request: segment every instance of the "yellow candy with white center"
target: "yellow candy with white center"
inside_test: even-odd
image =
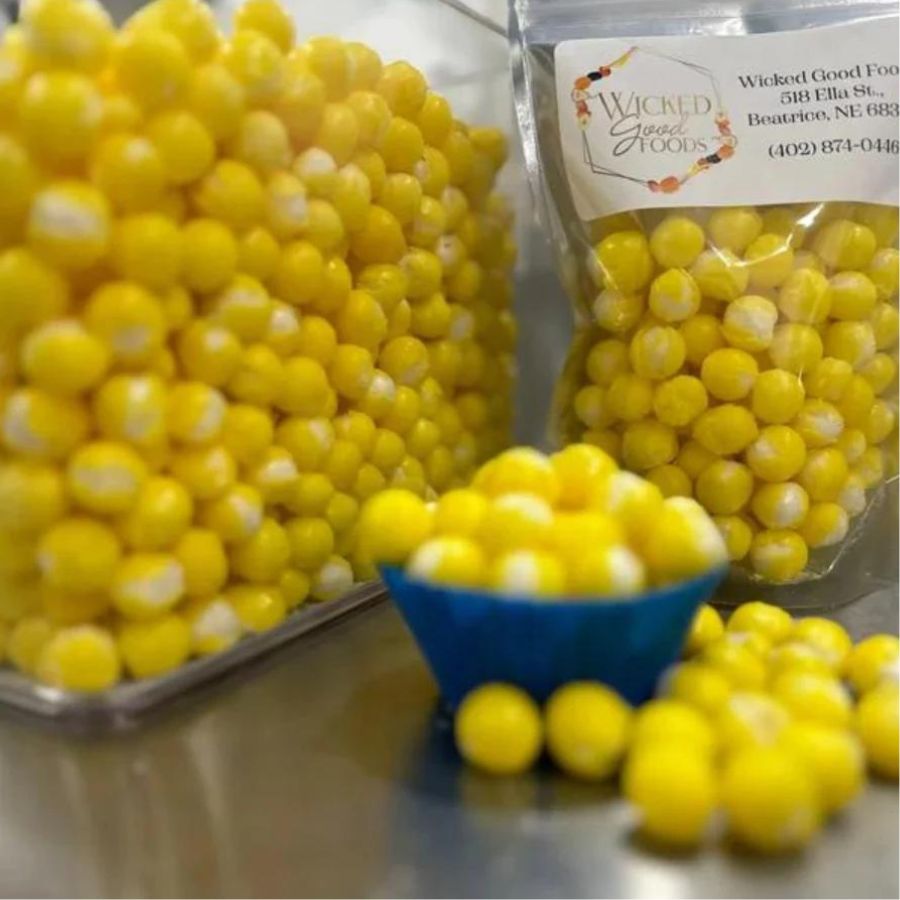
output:
[[[765,667],[760,657],[749,648],[747,641],[736,641],[731,639],[734,635],[730,631],[722,639],[707,646],[698,658],[701,662],[712,667],[725,676],[735,689],[743,691],[754,691],[761,688],[765,682]]]
[[[684,647],[684,655],[693,656],[723,636],[724,632],[724,624],[721,616],[715,608],[707,604],[703,604],[694,616]]]
[[[18,338],[23,331],[51,318],[61,316],[67,307],[69,299],[69,287],[65,279],[48,264],[25,248],[11,248],[0,253],[0,289],[3,293],[4,303],[0,313],[0,331],[5,337]]]
[[[772,301],[756,295],[741,296],[728,304],[722,317],[721,332],[728,344],[736,349],[754,353],[766,349],[771,345],[778,318],[778,309]]]
[[[75,401],[57,397],[39,390],[25,388],[14,391],[6,400],[2,416],[2,438],[6,448],[27,457],[43,460],[53,460],[62,459],[83,440],[87,433],[88,423],[84,408]]]
[[[617,471],[599,483],[594,485],[590,495],[589,506],[617,519],[624,529],[630,541],[642,540],[661,512],[663,501],[662,494],[656,486],[629,472]]]
[[[222,430],[227,406],[224,396],[216,389],[200,382],[182,382],[173,386],[168,393],[167,404],[167,426],[170,436],[176,441],[187,444],[206,444],[218,438]]]
[[[226,600],[230,604],[244,629],[248,632],[262,632],[275,627],[285,618],[287,611],[284,598],[278,588],[270,586],[241,584],[229,588],[225,593]]]
[[[719,320],[714,316],[707,314],[699,314],[689,318],[679,325],[679,331],[685,343],[687,361],[694,366],[699,366],[709,354],[720,347],[724,346],[725,342]]]
[[[897,295],[900,278],[900,252],[895,248],[883,247],[876,252],[866,270],[866,275],[876,288],[877,296],[880,301],[888,301]]]
[[[567,590],[574,594],[590,597],[623,598],[636,594],[645,588],[648,578],[646,568],[640,556],[623,544],[610,543],[586,548],[585,552],[568,560]]]
[[[852,470],[861,480],[867,489],[873,488],[884,479],[884,455],[879,447],[869,447],[862,455]]]
[[[607,777],[614,772],[626,749],[632,718],[631,709],[613,690],[594,682],[572,682],[555,691],[547,703],[545,713],[546,738],[548,750],[555,763],[568,774],[584,780],[597,781]]]
[[[96,385],[105,374],[109,361],[109,355],[104,345],[94,336],[87,332],[76,319],[50,321],[29,334],[21,347],[21,364],[23,372],[32,384],[49,392],[66,396],[78,394]]]
[[[527,447],[517,447],[500,454],[480,469],[473,480],[473,487],[491,497],[497,497],[504,494],[519,492],[530,493],[542,498],[552,504],[558,500],[561,489],[556,469],[552,461],[539,452]]]
[[[276,582],[287,567],[291,556],[291,545],[286,530],[273,519],[265,518],[254,534],[235,548],[231,556],[231,567],[235,574],[249,581],[265,584]]]
[[[549,461],[555,474],[559,492],[552,498],[558,507],[576,509],[587,506],[592,488],[609,475],[616,471],[617,467],[613,459],[601,449],[587,444],[573,444],[551,456]],[[530,489],[534,489],[535,485],[531,484]],[[548,496],[545,489],[544,496]]]
[[[829,315],[834,319],[847,320],[863,320],[869,318],[874,311],[878,297],[876,287],[866,275],[860,272],[844,271],[832,276],[828,283],[828,301],[830,309]]]
[[[742,350],[727,348],[723,348],[712,352],[703,362],[701,369],[701,376],[704,386],[717,400],[731,401],[742,399],[750,393],[759,374],[757,361],[749,354]]]
[[[843,666],[843,674],[860,697],[876,687],[897,665],[900,655],[900,640],[893,634],[877,634],[868,637],[856,644],[846,656]]]
[[[627,422],[635,422],[645,417],[651,411],[654,393],[653,385],[649,380],[630,373],[624,373],[615,377],[606,394],[606,403],[610,413],[618,419]]]
[[[784,424],[790,422],[801,411],[805,397],[804,385],[800,378],[794,373],[775,368],[760,372],[754,383],[751,398],[751,408],[754,415],[762,422],[770,424]]]
[[[728,249],[703,250],[690,268],[690,273],[697,284],[703,296],[715,300],[730,302],[744,294],[749,282],[749,270],[741,259]]]
[[[840,437],[844,429],[844,421],[839,411],[831,404],[825,401],[812,399],[805,402],[794,421],[793,426],[803,439],[807,446],[813,448],[827,446],[835,443]]]
[[[845,458],[839,450],[832,448],[822,448],[810,451],[803,467],[798,476],[798,481],[806,490],[812,501],[833,501],[839,494],[849,473]]]
[[[860,373],[869,383],[876,394],[884,393],[895,380],[897,373],[897,366],[893,359],[887,353],[877,353],[871,360],[860,368]]]
[[[532,549],[544,545],[550,533],[553,520],[553,510],[543,498],[533,493],[518,492],[504,494],[492,500],[485,513],[478,536],[480,542],[487,552],[493,555],[509,550],[524,548]]]
[[[759,601],[745,603],[738,607],[730,617],[728,623],[728,630],[735,632],[749,632],[760,633],[775,643],[779,643],[787,639],[793,626],[793,621],[789,613],[779,607]]]
[[[110,584],[121,553],[119,541],[111,529],[91,519],[75,517],[61,519],[43,534],[37,548],[37,566],[45,583],[50,586],[77,593],[86,593],[105,590]]]
[[[785,749],[772,747],[748,748],[734,757],[725,769],[721,786],[721,796],[732,834],[743,844],[751,849],[766,852],[777,852],[799,848],[809,842],[819,828],[821,815],[814,779],[803,764]]]
[[[429,536],[433,526],[432,515],[422,500],[410,492],[403,490],[387,490],[370,499],[363,508],[360,519],[359,543],[374,560],[387,564],[402,564]],[[403,528],[397,527],[402,522]]]
[[[593,383],[602,386],[609,386],[617,375],[624,373],[628,370],[628,346],[622,341],[613,339],[601,340],[593,346],[588,354],[585,363],[586,373]]]
[[[816,235],[813,242],[813,250],[823,259],[827,266],[833,269],[850,270],[863,270],[869,265],[875,252],[877,244],[876,237],[872,230],[864,225],[845,219],[839,219],[823,226]]]
[[[839,728],[847,727],[851,722],[852,706],[849,694],[840,682],[833,678],[815,674],[786,672],[778,677],[770,687],[771,694],[798,720],[817,722],[821,724]]]
[[[85,182],[72,179],[50,182],[37,192],[32,202],[26,226],[28,243],[35,253],[50,263],[65,270],[77,271],[86,269],[98,262],[107,250],[110,238],[110,215],[108,202],[103,194]]]
[[[718,460],[709,466],[698,476],[695,487],[697,500],[713,515],[732,515],[740,511],[749,501],[753,491],[754,481],[752,471],[743,464],[729,460]]]
[[[11,460],[0,465],[0,524],[4,531],[30,533],[42,531],[62,517],[68,505],[62,471],[52,466],[15,460]]]
[[[703,754],[677,740],[672,745],[639,743],[631,752],[623,772],[623,788],[626,795],[636,808],[639,818],[641,834],[652,841],[667,846],[684,849],[699,844],[707,830],[715,809],[716,789],[715,773],[710,760]]]
[[[182,252],[182,245],[178,227],[168,217],[158,213],[143,213],[126,217],[117,221],[112,230],[110,261],[114,270],[123,278],[152,290],[164,290],[174,285],[180,273]]]
[[[841,321],[830,324],[825,332],[824,343],[825,353],[829,356],[847,361],[857,371],[872,359],[877,351],[875,335],[871,323],[864,321]]]
[[[813,326],[793,323],[784,323],[775,327],[771,344],[768,349],[769,357],[776,367],[791,373],[801,374],[811,369],[826,353],[822,338],[819,333]],[[828,347],[827,355],[832,356],[837,355]]]
[[[353,586],[354,578],[352,567],[344,558],[333,554],[312,576],[310,592],[312,598],[325,602],[339,598],[343,595]]]
[[[852,641],[844,628],[838,623],[822,617],[806,617],[796,621],[790,639],[808,644],[823,653],[833,667],[833,672],[838,673],[852,647]]]
[[[883,444],[894,431],[896,424],[896,414],[893,408],[884,400],[876,400],[871,408],[863,430],[869,445]]]
[[[780,285],[778,296],[778,308],[783,316],[791,322],[814,325],[823,323],[829,315],[842,318],[834,307],[838,297],[834,286],[835,278],[830,283],[823,274],[811,269],[794,269]]]
[[[678,375],[673,378],[664,381],[656,387],[653,397],[653,412],[661,423],[677,428],[686,427],[708,408],[709,401],[706,388],[700,379],[689,375]]]
[[[684,341],[678,331],[670,326],[652,326],[638,332],[632,340],[629,352],[629,358],[633,369],[638,376],[655,380],[668,378],[679,371],[685,360],[685,350]]]
[[[19,103],[19,120],[22,135],[31,151],[52,165],[64,166],[76,163],[86,156],[98,134],[103,112],[102,98],[96,85],[85,75],[64,71],[34,72],[24,84]]]
[[[125,441],[141,448],[146,448],[158,445],[164,439],[166,428],[166,390],[161,379],[153,375],[114,375],[102,384],[94,395],[93,410],[95,420],[102,434],[111,439]]]
[[[749,207],[716,208],[711,215],[707,226],[712,245],[738,254],[743,253],[750,244],[761,234],[763,226],[762,216],[754,209]]]
[[[684,269],[690,266],[704,248],[705,238],[702,228],[691,219],[684,216],[672,215],[663,220],[651,233],[649,244],[651,254],[660,267],[668,269]]]
[[[649,308],[657,317],[666,322],[680,322],[696,314],[699,308],[701,299],[699,288],[689,272],[682,268],[671,268],[657,276],[653,281],[649,289],[648,304]]]
[[[749,747],[772,746],[777,744],[791,720],[788,709],[775,698],[754,690],[740,690],[730,696],[716,721],[717,735],[721,751],[728,757]]]
[[[898,776],[898,694],[896,685],[888,684],[877,687],[866,694],[857,708],[855,718],[856,729],[865,750],[869,767],[878,775],[884,778],[896,781]]]
[[[125,668],[134,678],[144,678],[160,676],[180,666],[187,660],[192,648],[191,626],[181,615],[169,614],[146,621],[124,622],[118,631],[118,645]]]
[[[540,596],[557,597],[562,596],[566,588],[566,572],[560,560],[551,554],[537,550],[514,550],[501,555],[493,561],[487,573],[486,582],[493,588],[501,592],[518,596]]]
[[[800,472],[807,458],[806,446],[800,435],[791,427],[780,425],[771,425],[762,429],[757,438],[745,451],[745,457],[748,465],[756,477],[768,482],[780,482],[789,480]]]
[[[651,578],[658,583],[666,583],[692,577],[724,563],[727,558],[727,551],[718,530],[700,505],[694,500],[683,497],[672,497],[663,501],[661,510],[649,524],[648,530],[639,538],[643,541],[642,553]]]
[[[802,538],[794,531],[777,529],[761,531],[754,536],[750,551],[750,561],[754,571],[766,579],[775,582],[790,581],[802,572],[808,560],[808,548]]]
[[[720,533],[725,544],[729,560],[734,561],[743,560],[749,552],[754,534],[756,530],[747,519],[741,516],[714,516],[713,521]]]
[[[41,647],[36,660],[36,675],[42,682],[62,689],[90,693],[102,691],[113,686],[120,678],[120,662],[114,641],[106,629],[91,624],[83,624],[60,629],[47,640]]]
[[[845,360],[827,356],[803,373],[803,383],[807,394],[811,397],[826,400],[832,403],[840,402],[848,386],[853,375],[853,367]]]
[[[154,296],[141,286],[127,281],[106,282],[91,295],[84,310],[84,322],[88,329],[102,341],[110,352],[114,361],[128,367],[145,364],[162,348],[166,326],[160,306]]]
[[[843,541],[849,530],[849,517],[847,511],[837,503],[829,502],[813,503],[800,529],[800,534],[810,548],[835,546]]]
[[[751,507],[753,514],[766,528],[777,529],[796,528],[802,523],[809,509],[809,495],[802,485],[788,481],[774,484],[764,484],[757,489],[752,498]]]
[[[249,485],[238,483],[229,487],[202,510],[201,519],[204,526],[215,533],[224,543],[241,543],[251,538],[260,528],[264,519],[263,501],[259,492]]]
[[[700,415],[693,423],[692,432],[693,438],[709,451],[718,455],[732,455],[740,452],[758,437],[758,426],[752,414],[742,406],[726,403],[708,410]]]
[[[867,504],[865,492],[866,488],[866,483],[856,472],[850,472],[838,496],[837,502],[847,513],[851,518],[860,515],[865,509]]]
[[[784,673],[806,673],[827,676],[833,676],[833,668],[824,654],[818,649],[810,645],[796,641],[788,640],[773,648],[769,653],[766,660],[769,670],[769,683],[773,682]]]
[[[151,619],[173,608],[184,595],[184,573],[180,563],[173,555],[161,553],[135,553],[124,557],[117,567],[110,586],[110,592],[114,606],[127,618],[135,620]]]
[[[66,485],[69,493],[76,504],[87,511],[103,515],[123,513],[132,507],[147,476],[147,468],[141,456],[127,445],[113,442],[91,442],[83,445],[70,457],[66,472]]]
[[[623,434],[621,452],[624,463],[632,470],[645,471],[671,462],[677,454],[678,448],[677,436],[674,430],[665,424],[648,419],[627,426]]]
[[[470,692],[460,705],[454,723],[454,734],[456,745],[462,757],[473,766],[495,775],[514,775],[527,771],[539,755],[542,743],[542,727],[540,711],[534,701],[522,690],[511,685],[487,683]]]
[[[812,773],[817,787],[821,808],[828,814],[836,812],[852,801],[865,784],[864,756],[858,739],[844,730],[808,721],[793,722],[785,729],[779,743],[802,762]]]
[[[643,300],[639,294],[624,294],[617,290],[609,288],[602,291],[596,296],[592,304],[591,309],[595,323],[605,331],[617,334],[622,334],[631,330],[638,321],[643,311]]]
[[[182,483],[195,499],[208,500],[220,496],[234,482],[236,475],[236,465],[234,459],[221,444],[201,447],[184,449],[174,454],[169,463],[170,472]]]

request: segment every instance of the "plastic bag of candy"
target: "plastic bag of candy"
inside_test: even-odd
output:
[[[714,517],[727,542],[739,584],[807,582],[833,570],[863,530],[859,525],[896,469],[898,291],[898,83],[897,10],[894,3],[825,1],[706,4],[698,0],[515,0],[511,18],[517,109],[530,172],[576,318],[574,338],[557,391],[554,427],[560,440],[593,442],[656,484],[664,495],[693,495]]]

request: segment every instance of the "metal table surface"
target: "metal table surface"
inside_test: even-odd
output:
[[[75,736],[4,715],[0,723],[0,894],[7,896],[348,896],[859,897],[897,897],[898,802],[896,786],[877,784],[801,856],[774,860],[752,859],[718,848],[683,857],[654,855],[631,835],[627,809],[609,787],[578,784],[548,770],[514,780],[493,780],[464,769],[456,758],[432,682],[395,610],[386,602],[296,642],[248,670],[188,698],[132,731],[98,737]],[[856,635],[897,628],[897,590],[884,590],[836,613]]]

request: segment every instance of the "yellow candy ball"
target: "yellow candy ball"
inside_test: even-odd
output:
[[[454,734],[456,745],[462,757],[472,765],[491,774],[512,775],[527,771],[534,763],[540,753],[543,739],[540,711],[532,699],[522,690],[513,686],[498,683],[483,685],[468,694],[459,707],[454,724]]]

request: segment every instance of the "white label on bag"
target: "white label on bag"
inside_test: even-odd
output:
[[[851,201],[896,204],[898,187],[898,37],[896,17],[796,31],[734,36],[679,36],[563,41],[555,49],[557,100],[564,163],[578,216],[586,220],[631,209],[824,201]]]

